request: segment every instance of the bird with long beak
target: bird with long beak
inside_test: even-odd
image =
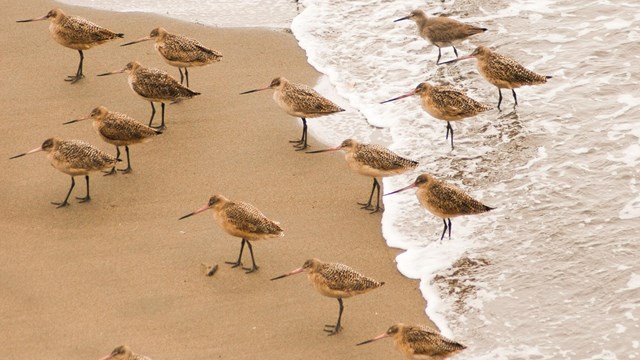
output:
[[[165,129],[165,102],[169,101],[174,102],[178,102],[185,99],[189,99],[201,93],[195,92],[183,86],[167,73],[159,69],[143,67],[139,62],[134,61],[128,63],[124,68],[110,72],[98,74],[98,76],[105,76],[114,74],[127,73],[129,86],[135,93],[151,103],[152,112],[148,127]],[[161,125],[157,127],[152,126],[153,121],[156,111],[153,102],[161,102],[162,118]]]
[[[327,335],[334,335],[341,331],[341,318],[344,308],[342,299],[365,293],[382,286],[386,283],[377,281],[365,276],[346,265],[338,263],[327,263],[315,258],[305,261],[303,266],[288,273],[271,279],[275,280],[307,271],[308,278],[317,291],[321,294],[328,297],[337,298],[339,305],[339,315],[336,324],[331,324],[325,325],[324,331],[330,333]]]
[[[441,63],[440,65],[452,63],[467,59],[476,58],[478,71],[487,81],[497,87],[499,91],[499,99],[497,107],[500,111],[500,106],[502,99],[501,88],[511,89],[514,100],[514,109],[518,104],[515,89],[522,86],[535,85],[546,83],[553,76],[547,76],[538,74],[526,68],[511,58],[501,54],[491,51],[487,46],[479,46],[469,55],[445,62]]]
[[[171,34],[161,27],[151,30],[150,35],[121,45],[126,46],[150,40],[155,40],[154,48],[167,64],[178,67],[180,74],[180,84],[182,84],[186,76],[186,86],[189,87],[189,82],[188,67],[204,66],[215,62],[219,62],[222,57],[221,53],[206,47],[198,41],[180,34]],[[182,74],[182,67],[185,71],[185,75]]]
[[[436,17],[432,16],[428,16],[421,10],[413,10],[409,15],[393,21],[395,22],[406,20],[411,20],[416,23],[419,35],[423,38],[427,40],[438,48],[438,52],[437,65],[441,58],[441,47],[452,47],[457,58],[458,54],[454,45],[464,40],[470,36],[481,33],[488,29],[463,23],[447,17],[440,16]]]
[[[383,104],[416,95],[420,96],[421,105],[424,111],[434,118],[440,120],[447,122],[446,131],[446,140],[451,133],[451,148],[454,148],[453,140],[454,134],[450,121],[458,121],[475,116],[492,108],[477,101],[469,97],[463,92],[447,86],[434,86],[426,82],[422,82],[412,91],[403,95],[381,102]]]
[[[151,360],[151,358],[141,355],[133,353],[129,347],[125,345],[122,345],[117,347],[108,355],[99,360]]]
[[[75,75],[68,76],[65,80],[74,83],[84,77],[83,72],[83,51],[117,38],[123,38],[124,34],[120,33],[116,33],[93,23],[83,18],[76,16],[68,16],[60,9],[53,9],[43,16],[36,18],[24,20],[18,20],[19,23],[46,20],[51,20],[49,27],[50,34],[55,41],[64,46],[78,51],[80,56],[79,66]]]
[[[127,161],[127,167],[124,169],[117,169],[123,173],[129,173],[131,169],[129,151],[129,145],[148,142],[154,137],[162,133],[162,132],[139,123],[132,118],[122,113],[109,111],[105,106],[100,106],[93,109],[90,115],[63,123],[63,124],[70,124],[89,119],[93,119],[93,127],[100,137],[106,142],[115,146],[117,151],[116,159],[120,159],[120,152],[119,147],[124,146],[126,151]],[[111,175],[116,173],[116,167],[114,166],[106,175]]]
[[[389,337],[393,337],[395,348],[402,353],[409,359],[419,359],[440,360],[445,359],[460,352],[467,347],[443,336],[433,328],[423,326],[407,325],[401,323],[397,323],[388,328],[386,332],[369,340],[357,344],[357,346],[366,344]]]
[[[86,197],[76,197],[81,203],[86,202],[91,200],[89,190],[89,173],[95,171],[100,171],[108,169],[114,166],[119,160],[87,143],[79,140],[62,140],[55,138],[49,138],[39,147],[22,154],[16,155],[10,158],[11,159],[42,151],[47,152],[47,157],[54,168],[66,174],[71,176],[71,186],[63,202],[51,202],[59,208],[69,206],[68,199],[75,184],[74,176],[84,175],[86,180]]]
[[[242,239],[240,252],[237,261],[231,261],[225,262],[234,268],[242,265],[242,255],[245,244],[246,244],[251,254],[252,268],[242,267],[248,274],[259,269],[255,262],[251,241],[253,241],[284,236],[284,232],[278,223],[269,219],[253,205],[243,202],[234,202],[221,195],[218,194],[211,197],[206,205],[190,213],[179,218],[179,220],[198,214],[207,210],[212,209],[214,218],[220,227],[226,232],[231,235]],[[215,268],[207,275],[211,276]]]
[[[443,219],[444,227],[440,240],[442,240],[447,230],[451,239],[451,218],[456,216],[480,214],[495,209],[483,204],[469,195],[459,188],[436,178],[429,174],[425,173],[417,177],[415,182],[405,187],[386,194],[384,196],[390,195],[413,188],[418,188],[416,195],[419,201],[420,205],[426,209],[434,215]]]
[[[381,185],[377,178],[387,177],[404,173],[417,167],[418,162],[403,157],[382,146],[373,144],[364,144],[352,139],[346,139],[338,147],[308,152],[306,153],[318,153],[336,151],[341,150],[345,151],[345,159],[349,167],[361,175],[373,178],[373,183],[371,193],[367,203],[358,203],[364,209],[371,210],[371,214],[377,212],[381,209],[380,202],[380,189]],[[377,188],[376,205],[374,208],[372,204],[373,195]]]
[[[307,142],[307,118],[313,118],[333,114],[339,112],[346,111],[331,101],[323,97],[313,89],[305,85],[301,84],[292,83],[283,77],[279,77],[272,80],[269,86],[262,88],[246,91],[239,94],[247,94],[260,91],[274,89],[273,98],[280,108],[290,115],[296,117],[300,117],[303,123],[303,129],[301,139],[290,141],[298,151],[306,149],[309,146]]]

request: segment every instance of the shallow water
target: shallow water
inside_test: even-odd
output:
[[[640,3],[621,0],[576,2],[567,0],[447,1],[426,9],[424,1],[404,0],[333,1],[305,0],[290,26],[312,65],[328,76],[317,87],[334,99],[333,88],[345,99],[337,101],[350,111],[314,121],[310,130],[324,142],[335,145],[346,138],[388,143],[393,150],[421,162],[417,172],[388,179],[383,182],[388,191],[409,184],[422,171],[456,184],[497,210],[482,215],[453,219],[453,238],[439,242],[443,222],[420,208],[412,191],[386,197],[382,228],[389,245],[408,250],[397,257],[399,270],[407,276],[421,280],[421,289],[428,302],[427,312],[445,333],[469,346],[458,359],[631,359],[640,357],[640,271],[637,258],[640,248],[640,99],[638,65],[640,50]],[[473,119],[454,123],[456,148],[451,150],[445,135],[445,123],[432,119],[422,111],[416,97],[382,105],[377,103],[410,91],[422,80],[461,88],[477,100],[496,106],[498,91],[480,77],[472,59],[449,66],[436,66],[437,49],[418,37],[413,22],[392,22],[415,8],[424,8],[428,14],[442,13],[490,29],[457,47],[461,56],[481,43],[512,57],[536,72],[554,76],[547,84],[517,89],[519,105],[514,111],[512,96],[504,90],[503,111],[492,110]],[[259,9],[252,1],[206,1],[180,2],[180,16],[170,0],[136,3],[135,9],[120,1],[81,3],[111,10],[148,11],[215,26],[259,26],[286,27],[298,11],[296,1],[273,1]],[[239,18],[231,14],[242,10],[258,14]],[[443,60],[455,57],[450,48],[444,48]]]

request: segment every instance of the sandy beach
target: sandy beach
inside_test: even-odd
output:
[[[60,5],[52,1],[29,0],[4,7],[1,25],[3,54],[0,58],[3,90],[0,152],[4,158],[1,193],[0,310],[3,358],[42,359],[97,359],[122,343],[154,359],[401,359],[389,340],[360,347],[354,345],[382,332],[394,322],[427,323],[418,283],[403,277],[395,267],[396,250],[387,247],[380,233],[380,215],[360,210],[356,202],[366,200],[372,181],[349,170],[341,154],[314,156],[294,151],[288,141],[300,136],[300,120],[284,114],[271,99],[271,92],[240,96],[239,92],[265,86],[277,75],[293,81],[313,85],[320,75],[306,63],[305,55],[289,32],[263,29],[216,29],[146,14],[105,12]],[[195,38],[225,55],[221,63],[190,70],[190,87],[203,95],[166,107],[167,131],[150,143],[131,147],[132,174],[107,177],[91,175],[91,202],[57,209],[50,202],[64,199],[70,178],[51,167],[43,152],[8,161],[8,157],[37,147],[47,138],[82,139],[114,155],[114,147],[101,141],[89,122],[62,126],[63,122],[86,115],[97,105],[128,114],[146,125],[151,105],[130,91],[125,74],[97,78],[98,73],[119,69],[132,60],[179,75],[156,54],[150,42],[122,48],[118,45],[146,35],[156,26]],[[253,204],[285,228],[286,237],[253,243],[259,272],[248,275],[223,263],[236,258],[241,241],[223,232],[214,222],[210,212],[178,222],[178,218],[205,204],[214,192]],[[342,333],[328,338],[322,331],[323,325],[336,322],[338,301],[318,295],[303,274],[271,283],[269,279],[298,267],[310,257],[347,264],[387,285],[370,293],[345,300]],[[14,21],[42,16],[55,7],[62,7],[68,15],[79,15],[112,30],[125,33],[125,38],[85,51],[84,79],[73,86],[62,80],[77,69],[78,53],[51,40],[47,21],[20,24]],[[78,176],[72,196],[84,196],[85,180]],[[203,265],[220,264],[215,277],[204,276]],[[325,146],[311,138],[312,150]]]

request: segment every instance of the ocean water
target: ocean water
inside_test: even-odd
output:
[[[177,6],[170,0],[128,2],[65,0],[70,3],[117,11],[148,11],[213,26],[245,26],[290,27],[313,66],[326,75],[315,87],[350,111],[314,121],[309,130],[324,143],[335,145],[347,137],[386,144],[396,152],[421,162],[418,171],[384,180],[386,192],[410,184],[420,172],[428,172],[459,186],[497,210],[486,214],[453,219],[453,238],[439,241],[443,222],[420,208],[412,190],[386,197],[381,229],[389,246],[407,250],[397,257],[399,271],[420,281],[428,313],[444,333],[469,346],[457,359],[636,359],[640,357],[640,118],[640,3],[628,0],[499,0],[477,1],[358,0],[184,1]],[[490,29],[456,47],[462,56],[481,43],[510,56],[532,70],[552,77],[547,84],[517,89],[519,106],[514,110],[511,94],[503,90],[503,111],[492,110],[475,118],[453,123],[457,148],[451,150],[445,135],[445,123],[433,119],[423,112],[416,97],[382,105],[378,102],[409,92],[421,81],[455,86],[483,103],[497,105],[498,92],[478,74],[473,59],[446,66],[436,66],[437,49],[419,37],[412,21],[392,22],[418,7],[430,14],[442,14]],[[443,48],[443,61],[455,57],[451,48]]]

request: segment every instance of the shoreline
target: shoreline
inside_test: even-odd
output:
[[[428,324],[418,280],[407,279],[398,272],[394,259],[400,250],[387,247],[381,233],[380,214],[370,215],[355,204],[367,196],[371,180],[348,170],[342,155],[309,156],[294,151],[287,141],[299,136],[301,121],[282,112],[267,93],[239,96],[238,92],[266,85],[280,74],[295,82],[314,84],[322,76],[308,64],[291,31],[260,28],[219,28],[184,22],[153,14],[110,12],[40,0],[29,0],[18,7],[12,4],[4,13],[2,45],[11,50],[0,61],[10,95],[0,98],[4,111],[2,124],[7,140],[1,144],[5,158],[33,148],[50,136],[84,140],[111,154],[114,147],[102,142],[88,123],[62,126],[62,122],[87,114],[98,105],[127,114],[147,124],[150,105],[129,90],[124,74],[98,78],[96,74],[121,68],[135,58],[145,66],[162,68],[176,78],[178,70],[163,63],[149,42],[122,48],[118,45],[145,35],[159,25],[171,32],[186,34],[223,53],[222,62],[190,71],[191,88],[203,95],[166,108],[167,131],[152,142],[131,147],[132,174],[104,178],[98,174],[91,175],[92,202],[57,210],[48,202],[61,199],[69,187],[69,177],[51,168],[43,153],[7,161],[2,192],[4,220],[0,225],[5,249],[0,256],[3,279],[0,313],[7,324],[0,333],[7,343],[5,356],[38,359],[57,357],[76,359],[102,356],[119,344],[129,344],[135,352],[155,358],[327,358],[400,358],[389,341],[356,348],[355,344],[380,333],[395,322]],[[237,256],[240,239],[231,237],[215,225],[209,212],[180,222],[176,219],[204,204],[213,193],[254,204],[270,218],[281,222],[286,237],[256,242],[255,255],[260,271],[247,275],[222,263]],[[336,320],[338,308],[335,300],[319,295],[302,276],[270,282],[269,278],[290,271],[312,257],[344,263],[387,285],[370,293],[345,300],[344,331],[337,336],[326,337],[321,327]],[[78,15],[125,35],[125,39],[104,44],[85,52],[85,78],[72,86],[62,79],[75,71],[79,54],[52,41],[46,21],[23,24],[14,21],[39,16],[59,6],[70,15]],[[221,265],[214,277],[206,277],[200,264]],[[84,181],[78,181],[72,196],[84,194]],[[316,149],[320,144],[310,129],[310,144]]]

